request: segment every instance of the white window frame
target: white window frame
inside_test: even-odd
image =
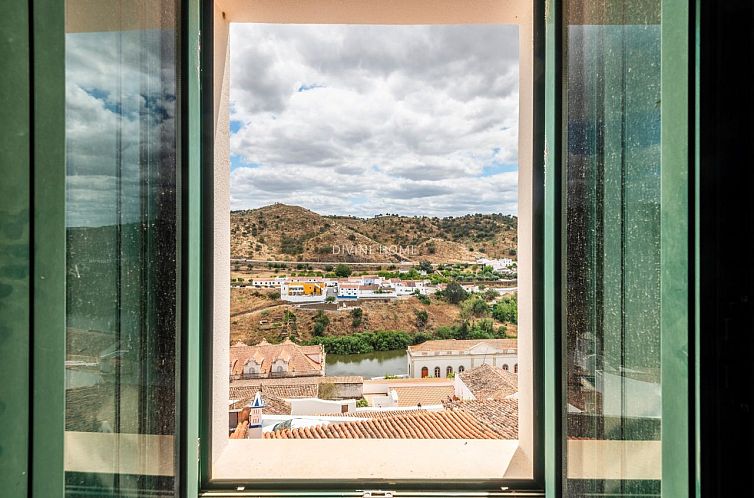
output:
[[[210,480],[280,482],[282,474],[289,483],[318,480],[479,481],[532,479],[534,467],[533,282],[533,104],[534,93],[533,56],[533,2],[529,0],[382,0],[364,1],[312,0],[305,2],[294,0],[215,0],[213,30],[214,70],[214,104],[213,269],[212,404]],[[229,64],[230,60],[229,27],[230,22],[247,23],[360,24],[515,24],[519,26],[518,247],[519,338],[518,353],[526,368],[519,368],[519,440],[228,440],[227,433],[229,380],[227,374],[230,325],[230,288],[227,284],[230,265],[230,199]],[[416,459],[416,454],[447,454],[446,465],[438,465],[434,459]],[[330,459],[314,455],[338,454],[338,466]]]

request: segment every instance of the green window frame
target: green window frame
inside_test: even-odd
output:
[[[0,185],[0,366],[0,414],[4,418],[0,428],[0,486],[6,496],[56,497],[64,495],[64,420],[65,302],[65,236],[64,41],[64,2],[31,0],[12,4],[0,20],[0,52],[3,56],[2,99],[4,119],[0,121],[0,159],[5,179]],[[700,103],[694,101],[693,56],[694,20],[688,1],[662,0],[662,82],[662,111],[662,331],[663,419],[674,423],[662,425],[662,490],[669,496],[690,496],[699,471],[693,464],[698,456],[699,421],[694,417],[698,383],[694,368],[698,296],[694,266],[699,244],[693,221],[698,205],[695,189],[693,119]],[[181,76],[180,189],[183,208],[179,252],[182,264],[179,311],[183,332],[180,347],[180,390],[177,397],[180,413],[177,472],[181,497],[222,496],[229,484],[209,481],[208,401],[210,353],[205,347],[212,316],[203,311],[211,300],[211,289],[206,285],[211,265],[206,226],[211,217],[211,188],[207,190],[210,136],[203,123],[211,113],[211,97],[203,90],[211,80],[211,54],[206,50],[211,2],[182,1],[179,68]],[[536,446],[539,456],[532,482],[507,484],[527,489],[542,487],[547,496],[559,496],[563,485],[564,449],[562,294],[562,185],[563,181],[562,64],[563,1],[545,0],[534,2],[535,89],[534,138],[535,162],[535,216],[535,246],[542,250],[535,258],[535,279],[542,284],[535,295],[535,357],[543,360],[537,367],[540,388],[535,389]]]

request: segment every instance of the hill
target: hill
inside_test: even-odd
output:
[[[289,335],[298,340],[308,340],[313,338],[312,332],[314,320],[319,307],[304,308],[295,306],[280,300],[271,299],[265,295],[271,292],[245,288],[240,289],[234,288],[231,292],[231,344],[240,341],[254,345],[263,339],[273,342],[278,342]],[[460,307],[442,301],[433,299],[429,304],[423,304],[416,298],[400,299],[388,303],[372,301],[361,302],[358,307],[362,309],[363,316],[359,325],[354,327],[350,308],[334,310],[330,308],[325,312],[329,320],[326,336],[346,336],[365,331],[398,330],[412,335],[425,331],[432,331],[439,327],[457,324],[460,318]],[[427,314],[427,319],[422,329],[418,326],[416,312],[424,310]],[[506,323],[507,332],[513,336],[517,334],[517,325]],[[495,326],[499,327],[502,323],[495,320]]]
[[[261,260],[387,263],[429,261],[435,263],[458,262],[472,262],[480,258],[515,257],[517,242],[517,217],[499,214],[471,214],[458,217],[429,217],[382,215],[369,218],[338,216],[323,216],[307,209],[278,203],[257,209],[231,212],[231,257]]]

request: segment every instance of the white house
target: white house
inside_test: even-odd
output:
[[[517,339],[497,339],[463,340],[450,339],[446,340],[427,341],[407,348],[408,376],[416,378],[429,377],[445,377],[463,372],[486,364],[516,373],[518,372],[517,346]]]
[[[514,262],[512,259],[508,258],[492,259],[482,258],[477,260],[477,264],[487,265],[492,267],[494,271],[499,271],[506,270],[512,266]]]
[[[258,278],[252,279],[251,284],[253,287],[260,288],[280,288],[285,281],[285,277],[270,277],[268,278]]]

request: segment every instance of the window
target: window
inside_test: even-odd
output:
[[[665,59],[673,46],[677,25],[666,38],[665,25],[680,17],[676,13],[665,16],[665,4],[655,0],[634,11],[628,2],[605,4],[597,2],[566,2],[564,21],[564,97],[565,113],[563,238],[566,252],[563,263],[565,354],[566,446],[569,457],[566,464],[565,493],[572,496],[616,491],[651,496],[667,495],[669,488],[687,496],[688,474],[675,476],[665,454],[684,459],[688,420],[672,408],[684,404],[688,380],[685,362],[669,368],[670,357],[687,357],[688,321],[688,296],[677,282],[687,282],[689,233],[685,222],[673,218],[670,212],[687,213],[688,158],[674,155],[673,134],[680,129],[682,143],[688,140],[684,89],[673,87],[688,74],[671,75],[679,59]]]
[[[490,25],[490,13],[465,14],[454,23],[452,12],[424,17],[401,9],[380,10],[380,20],[337,13],[334,27],[286,21],[286,15],[267,7],[215,9],[215,128],[215,233],[213,306],[215,370],[227,368],[228,345],[235,356],[237,340],[254,349],[263,339],[273,345],[288,341],[307,349],[321,342],[324,367],[318,389],[337,398],[342,386],[330,387],[327,379],[336,368],[348,375],[358,366],[364,373],[364,409],[405,403],[409,397],[396,381],[374,394],[365,387],[395,373],[432,376],[448,384],[436,390],[456,389],[440,367],[431,365],[431,356],[459,356],[458,350],[417,351],[412,357],[403,345],[403,359],[386,357],[393,351],[379,351],[355,362],[336,353],[336,337],[350,333],[381,333],[380,329],[419,331],[426,337],[444,324],[439,317],[413,312],[424,309],[452,272],[480,275],[468,282],[455,282],[450,291],[462,301],[473,295],[467,306],[474,337],[495,337],[495,351],[477,350],[466,373],[485,364],[483,357],[495,354],[532,358],[532,149],[531,90],[532,86],[531,7],[526,1],[494,7],[492,17],[512,26]],[[481,57],[471,55],[478,49],[486,60],[482,66],[491,68],[509,51],[516,71],[497,71],[493,86],[474,83],[463,92],[494,92],[499,88],[517,88],[510,98],[511,112],[501,115],[484,95],[474,104],[491,109],[466,121],[480,120],[481,130],[503,120],[512,124],[490,129],[491,136],[507,136],[516,152],[515,167],[498,157],[489,161],[470,158],[504,154],[506,146],[494,146],[480,154],[464,152],[468,145],[452,146],[452,127],[429,127],[418,143],[396,138],[379,122],[370,121],[368,113],[393,113],[392,100],[403,92],[398,117],[405,137],[428,107],[419,103],[430,94],[421,88],[444,88],[456,69],[441,64],[457,55],[450,37],[479,29],[491,36],[473,36],[459,61]],[[404,215],[444,219],[455,209],[453,186],[439,181],[449,171],[476,171],[466,181],[469,190],[484,185],[479,195],[465,196],[457,216],[468,216],[469,228],[477,221],[476,213],[490,212],[488,208],[466,207],[480,202],[501,205],[494,212],[516,212],[515,229],[493,245],[490,240],[503,231],[480,222],[476,239],[459,232],[459,242],[425,233],[412,242],[422,256],[401,254],[401,242],[382,244],[371,224],[406,222]],[[390,89],[381,105],[363,108],[359,121],[350,113],[305,106],[326,95],[341,95],[333,101],[340,107],[346,102],[381,102],[377,95],[359,99],[359,92],[337,92],[363,78],[347,66],[357,60],[365,73],[372,65],[368,57],[391,64],[402,59],[405,67],[423,67],[418,62],[393,57],[412,44],[437,38],[438,42],[415,53],[437,53],[428,68],[448,75],[423,81],[399,76],[371,78],[372,82],[386,82]],[[533,453],[533,369],[518,379],[518,413],[511,418],[524,437],[514,443],[526,448],[515,457],[529,459]],[[213,478],[236,479],[240,470],[226,463],[238,458],[241,444],[225,445],[216,431],[212,436]],[[513,453],[501,446],[500,458],[488,460],[502,470],[494,477],[531,479],[532,460],[509,465]],[[284,304],[267,312],[237,313],[242,296],[273,300],[278,296]],[[376,307],[410,304],[399,326],[392,326],[387,318],[374,319]],[[214,379],[213,404],[217,420],[228,407],[221,394],[237,388]],[[443,259],[452,245],[465,256],[472,255],[473,269],[457,268]],[[348,36],[348,54],[327,44],[317,50],[319,32],[330,33],[330,43]],[[293,87],[275,72],[290,62],[302,70]],[[354,183],[358,168],[367,168],[361,177],[379,177],[366,186]],[[381,268],[360,268],[365,256],[379,258]],[[294,107],[309,117],[284,125]],[[274,287],[244,286],[247,281],[278,281]],[[440,396],[420,403],[422,407],[442,408]],[[499,182],[508,177],[516,186],[509,195]],[[353,475],[333,468],[328,470],[335,480]],[[427,154],[442,143],[456,152]],[[269,93],[260,86],[263,72],[271,77]],[[276,96],[281,80],[287,93],[282,105]],[[256,468],[260,477],[271,470],[270,460]],[[445,106],[447,124],[465,105],[455,111]],[[503,275],[518,275],[516,283],[497,281]],[[398,149],[410,152],[394,161],[388,160]],[[330,136],[323,143],[317,130],[330,129]],[[436,6],[422,0],[416,4],[435,12]],[[275,187],[271,175],[289,179]],[[469,474],[454,466],[453,473],[462,479]],[[420,194],[412,188],[444,188]],[[400,474],[405,467],[395,462],[389,467]],[[507,254],[497,254],[494,246],[509,247]],[[294,140],[297,148],[274,146]],[[506,31],[509,42],[493,42]],[[303,376],[291,366],[286,376]],[[375,254],[380,244],[387,247],[386,254]],[[401,370],[385,370],[387,364],[397,364]],[[315,141],[301,132],[316,131]],[[394,206],[386,212],[373,211],[382,206]],[[361,451],[363,461],[373,453]],[[495,44],[509,49],[489,50]],[[259,443],[246,440],[244,448]],[[296,148],[306,153],[295,158]],[[228,324],[219,318],[232,315]],[[217,90],[228,87],[229,95]]]
[[[177,121],[177,87],[176,6],[173,1],[148,2],[139,9],[89,9],[68,0],[65,42],[65,165],[65,222],[66,238],[65,465],[67,494],[107,494],[115,488],[135,494],[169,493],[176,489],[177,380],[179,372],[177,353],[180,340],[177,311],[178,294],[178,226],[179,212],[177,142],[180,125]]]
[[[451,366],[447,366],[446,371],[446,377],[449,377],[453,375],[453,367]]]
[[[509,369],[509,368],[508,364],[503,364],[502,367],[503,370],[508,371]]]
[[[459,374],[464,372],[465,371],[465,367],[462,365],[461,364],[458,368],[458,372]]]
[[[196,496],[200,460],[203,487],[217,489],[293,479],[301,489],[310,478],[355,481],[371,473],[370,456],[389,454],[380,483],[401,482],[401,469],[426,471],[429,479],[462,476],[484,485],[490,476],[503,476],[494,488],[529,484],[530,476],[562,467],[563,495],[690,496],[696,472],[689,449],[693,436],[693,352],[694,279],[691,219],[695,214],[689,182],[703,176],[689,167],[695,115],[689,101],[695,37],[686,2],[547,2],[534,19],[548,24],[547,72],[533,66],[529,42],[546,34],[532,31],[531,5],[505,1],[506,9],[480,12],[496,2],[474,2],[454,12],[443,1],[375,2],[367,20],[357,4],[306,2],[229,2],[202,5],[214,11],[214,24],[198,29],[195,9],[184,18],[179,7],[197,8],[199,2],[150,1],[139,5],[71,1],[32,9],[28,2],[16,2],[2,22],[4,56],[21,67],[0,79],[5,112],[0,153],[8,181],[0,183],[0,313],[5,319],[1,357],[4,405],[0,465],[13,464],[4,492],[13,496],[177,495]],[[522,122],[547,121],[547,148],[525,123],[519,135],[519,163],[529,164],[545,150],[547,182],[532,184],[532,169],[521,168],[522,197],[544,188],[548,203],[522,202],[516,264],[521,275],[539,274],[538,255],[545,259],[543,282],[520,278],[517,304],[497,307],[498,315],[517,313],[518,348],[504,348],[518,377],[519,439],[483,441],[505,459],[485,458],[474,447],[429,453],[425,448],[444,441],[368,441],[355,450],[332,440],[332,453],[353,466],[335,474],[328,459],[274,450],[298,442],[275,440],[262,451],[256,441],[227,439],[228,420],[247,422],[255,430],[267,401],[302,404],[290,385],[241,409],[228,406],[229,383],[253,370],[267,377],[282,373],[265,357],[228,361],[230,326],[249,309],[229,311],[231,289],[259,290],[261,300],[294,270],[301,281],[289,294],[296,299],[336,291],[308,280],[306,262],[297,260],[301,240],[279,237],[279,249],[293,258],[294,268],[269,268],[279,275],[254,284],[230,264],[229,190],[208,188],[206,217],[215,240],[199,238],[198,203],[196,121],[198,36],[212,31],[216,83],[204,135],[215,138],[217,179],[227,177],[229,112],[228,30],[230,21],[306,25],[320,23],[400,25],[519,22]],[[419,384],[415,378],[378,378],[386,392],[361,392],[349,401],[327,399],[340,387],[318,378],[317,399],[337,418],[345,411],[386,406]],[[325,331],[330,324],[314,308],[311,322],[286,314],[260,318],[256,324],[279,330],[278,346],[305,326]],[[434,361],[452,361],[453,347],[418,352],[406,371],[438,374],[424,383],[448,387]],[[532,76],[548,78],[547,117],[532,114]],[[545,364],[528,362],[541,345],[526,338],[535,317],[545,320]],[[343,291],[343,299],[386,299],[371,282]],[[467,371],[503,364],[488,351],[471,351]],[[204,347],[220,358],[213,371],[185,360]],[[543,207],[545,253],[537,253],[532,219]],[[460,310],[469,324],[481,322],[485,304],[476,300]],[[369,326],[347,302],[337,311],[352,328]],[[328,363],[324,346],[304,352],[303,363]],[[301,358],[277,354],[293,375],[301,377]],[[462,282],[462,290],[503,302],[474,282]],[[369,358],[377,372],[391,361],[408,362],[388,355]],[[539,394],[532,366],[544,371],[548,389]],[[402,298],[421,301],[426,295],[397,285]],[[213,405],[200,418],[195,403],[206,395]],[[418,329],[434,322],[412,313],[406,317]],[[291,418],[273,425],[273,430],[300,430]],[[292,93],[318,92],[319,87],[302,82]],[[202,288],[198,267],[217,280]],[[338,182],[322,203],[338,201]],[[214,334],[199,345],[199,325]],[[209,312],[198,305],[203,296],[212,296]],[[544,298],[542,317],[530,308]],[[212,256],[199,266],[198,248]],[[531,418],[534,405],[546,420]]]

